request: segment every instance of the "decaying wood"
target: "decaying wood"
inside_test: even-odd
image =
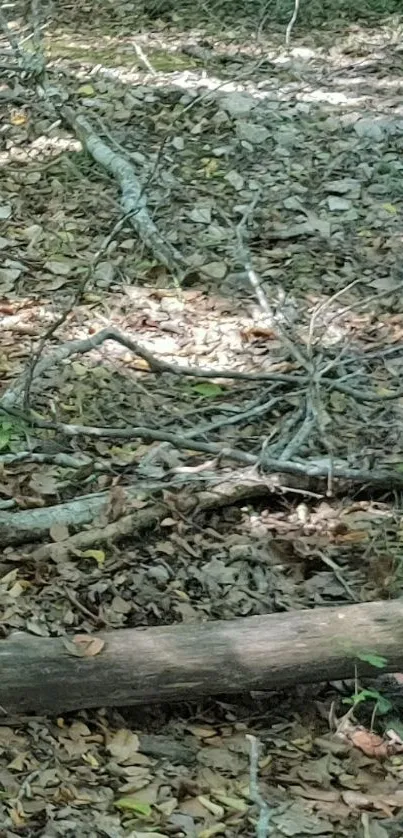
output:
[[[42,508],[17,511],[0,511],[0,542],[1,546],[17,545],[46,538],[51,527],[56,524],[77,530],[92,523],[99,534],[95,520],[105,513],[110,498],[109,491],[85,496],[59,504]],[[244,499],[259,495],[263,495],[281,489],[280,475],[263,476],[252,469],[240,469],[227,473],[223,469],[221,480],[217,471],[210,483],[206,475],[203,490],[197,490],[195,484],[190,483],[181,493],[179,482],[176,489],[179,493],[179,497],[172,496],[173,505],[177,502],[183,511],[189,511],[189,506],[186,507],[186,497],[190,503],[190,510],[206,510],[232,504]],[[137,510],[135,515],[131,515],[130,532],[140,532],[149,526],[157,523],[167,512],[167,506],[153,501],[153,507]],[[151,484],[142,482],[137,485],[124,488],[127,501],[127,511],[130,512],[131,502],[136,500],[140,494],[149,491],[151,496],[157,489],[163,489],[162,483],[157,488]],[[121,535],[128,535],[127,528]],[[167,484],[168,489],[176,488]],[[104,541],[111,536],[107,535]]]
[[[129,223],[135,230],[145,245],[150,249],[152,254],[161,264],[166,265],[179,280],[187,268],[185,260],[180,252],[166,239],[161,234],[147,211],[145,191],[136,175],[133,167],[124,156],[111,149],[94,131],[87,119],[80,114],[76,114],[68,105],[61,107],[61,113],[63,117],[73,129],[92,158],[115,178],[121,189],[121,205]]]
[[[368,662],[368,655],[377,655],[386,658],[384,672],[403,670],[403,599],[390,602],[378,602],[342,607],[322,608],[234,620],[143,629],[127,629],[95,635],[105,643],[93,657],[78,657],[71,653],[72,637],[69,644],[62,638],[44,638],[18,633],[0,642],[0,703],[3,713],[30,712],[56,712],[99,706],[121,706],[153,701],[174,701],[221,693],[227,694],[253,690],[272,690],[296,684],[354,677],[356,669],[360,675],[378,673]]]

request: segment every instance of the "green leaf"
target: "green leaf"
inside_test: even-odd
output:
[[[223,388],[216,384],[212,382],[202,382],[191,387],[192,391],[203,397],[208,398],[213,398],[220,395],[224,392]]]
[[[89,549],[81,553],[81,556],[85,558],[93,558],[97,563],[100,568],[105,562],[105,554],[103,550]]]
[[[114,805],[121,810],[133,812],[147,818],[151,817],[152,811],[150,804],[140,802],[133,797],[127,796],[129,797],[123,797],[116,801]]]
[[[3,431],[0,430],[0,451],[4,451],[9,446],[10,440],[10,436],[6,435]]]
[[[351,705],[355,707],[360,704],[366,701],[374,701],[376,706],[376,712],[380,715],[384,715],[392,709],[392,703],[380,693],[376,690],[368,689],[364,689],[349,698],[343,699],[343,703]]]
[[[3,421],[5,422],[0,422],[0,451],[4,450],[9,446],[12,436],[12,432],[13,428],[11,423],[7,421]]]
[[[361,652],[357,652],[357,658],[362,661],[368,663],[374,667],[381,669],[387,665],[388,660],[384,657],[375,653],[367,652],[369,653]]]
[[[380,694],[376,701],[376,710],[379,715],[384,715],[390,712],[393,708],[392,702],[388,699]]]

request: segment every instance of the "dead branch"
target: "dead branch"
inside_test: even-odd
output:
[[[82,456],[77,458],[63,452],[53,453],[48,453],[25,451],[20,451],[19,453],[0,455],[0,466],[15,465],[24,462],[31,463],[50,464],[59,466],[70,469],[79,469],[90,466],[94,472],[111,472],[111,467],[107,464],[97,463],[90,457]]]
[[[24,510],[16,512],[0,512],[0,542],[3,546],[20,544],[43,539],[55,523],[76,529],[92,523],[93,527],[89,532],[99,531],[94,523],[107,509],[110,495],[108,491],[84,496],[64,503],[43,508]],[[204,477],[204,488],[196,492],[193,485],[191,494],[180,495],[176,501],[182,510],[184,503],[189,511],[223,507],[254,496],[266,494],[281,489],[280,475],[266,476],[260,475],[253,469],[241,469],[226,475],[225,471],[219,472],[208,480]],[[141,492],[155,493],[164,489],[183,489],[183,484],[173,482],[156,483],[140,482],[135,486],[125,487],[126,504],[129,514],[131,507],[131,501],[136,500]],[[150,522],[148,517],[149,509],[137,510],[137,522],[132,518],[131,531],[141,531],[143,525],[148,526]],[[166,507],[158,506],[154,523],[158,522],[158,514],[166,516]]]
[[[49,369],[76,354],[83,355],[100,346],[108,340],[115,341],[146,361],[151,371],[157,373],[170,373],[177,376],[186,376],[202,378],[220,378],[256,381],[262,381],[283,382],[289,384],[302,385],[305,381],[304,376],[275,373],[252,373],[228,370],[215,370],[210,368],[186,367],[169,363],[159,359],[142,346],[115,328],[109,327],[85,339],[77,339],[63,343],[50,355],[42,359],[36,364],[34,374],[35,381]],[[4,392],[0,400],[0,407],[7,409],[20,404],[26,387],[28,373],[24,372],[10,388]]]
[[[111,543],[129,536],[134,532],[141,532],[156,525],[167,513],[167,506],[163,504],[154,504],[149,508],[145,508],[124,516],[113,522],[105,525],[82,531],[60,542],[45,544],[34,551],[31,557],[36,561],[40,562],[50,559],[57,561],[67,557],[70,553],[76,553],[99,544]]]
[[[252,373],[235,370],[224,370],[190,366],[186,367],[170,363],[158,358],[136,341],[113,327],[109,327],[85,339],[77,339],[63,343],[50,355],[37,362],[33,374],[33,382],[37,381],[48,369],[76,354],[85,354],[102,345],[108,340],[115,341],[146,361],[151,371],[157,373],[168,373],[178,376],[184,376],[210,379],[223,378],[231,380],[268,381],[301,387],[309,384],[309,376],[305,374],[300,375],[264,372],[258,373]],[[358,401],[381,401],[399,398],[402,394],[403,390],[396,390],[393,394],[382,395],[353,389],[334,379],[327,378],[324,374],[321,378],[321,382],[329,391],[336,390],[342,392]],[[0,408],[9,409],[21,404],[29,380],[33,373],[29,370],[23,373],[12,386],[5,391],[0,400]]]
[[[233,461],[244,465],[258,467],[269,473],[280,473],[299,476],[305,478],[328,479],[330,474],[333,479],[393,488],[403,486],[403,473],[396,470],[378,469],[359,469],[351,468],[339,458],[335,462],[330,458],[300,460],[295,462],[267,456],[264,450],[258,455],[254,455],[237,448],[223,446],[214,442],[204,442],[189,436],[185,433],[181,435],[144,427],[120,428],[108,428],[50,422],[42,420],[33,421],[39,427],[57,431],[69,437],[84,436],[95,438],[133,439],[140,438],[145,441],[158,441],[170,443],[175,448],[202,452],[218,457],[222,460]]]
[[[112,150],[93,130],[89,122],[81,115],[76,115],[70,107],[64,105],[61,110],[62,116],[74,131],[94,160],[110,173],[119,183],[121,190],[121,206],[128,221],[155,258],[169,269],[180,280],[187,267],[186,262],[181,253],[167,241],[163,237],[149,215],[146,205],[145,195],[140,183],[130,163],[121,155]]]

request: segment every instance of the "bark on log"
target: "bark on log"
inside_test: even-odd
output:
[[[403,600],[326,608],[223,621],[145,629],[124,629],[99,635],[106,642],[100,653],[92,657],[76,657],[69,652],[62,638],[43,638],[17,633],[0,642],[0,704],[3,712],[56,712],[96,706],[121,706],[153,701],[174,701],[215,694],[280,688],[294,684],[354,677],[356,667],[361,675],[380,672],[360,658],[367,653],[382,655],[387,661],[383,672],[403,670]]]

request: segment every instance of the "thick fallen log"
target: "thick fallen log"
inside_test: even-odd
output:
[[[97,706],[119,706],[148,702],[181,700],[216,694],[227,694],[253,690],[271,690],[296,684],[354,677],[356,669],[361,676],[379,674],[367,658],[375,655],[385,657],[384,673],[403,669],[403,600],[347,606],[343,608],[333,607],[247,618],[225,622],[213,622],[144,629],[127,629],[95,635],[105,643],[96,655],[85,657],[74,656],[74,638],[44,638],[18,633],[0,642],[0,703],[3,713],[34,712],[57,712]]]

